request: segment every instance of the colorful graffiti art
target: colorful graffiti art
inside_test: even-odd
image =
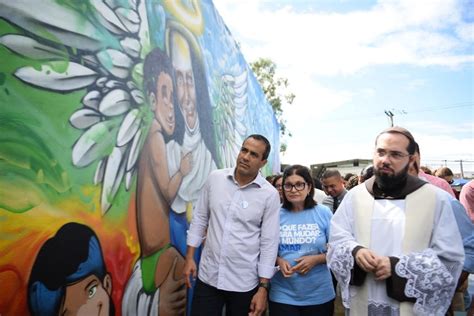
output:
[[[273,148],[263,174],[269,174],[279,169],[279,126],[256,80],[221,18],[210,1],[138,0],[14,0],[0,3],[0,315],[185,315],[188,310],[193,291],[186,290],[182,273],[186,243],[186,233],[199,192],[209,173],[215,168],[233,167],[243,139],[253,133],[263,134],[271,141]]]

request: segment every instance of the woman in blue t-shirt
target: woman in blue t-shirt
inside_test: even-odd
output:
[[[269,299],[270,316],[315,315],[333,315],[335,294],[331,276],[326,263],[326,254],[330,223],[332,213],[326,206],[318,205],[313,199],[314,190],[309,169],[300,165],[292,165],[285,170],[283,176],[283,204],[280,213],[280,239],[277,263],[281,270],[271,280],[271,289]]]

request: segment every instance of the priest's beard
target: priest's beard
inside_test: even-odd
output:
[[[385,193],[389,192],[403,188],[406,183],[408,175],[409,165],[408,163],[405,168],[398,173],[390,175],[379,171],[376,167],[374,171],[375,175],[375,181],[380,189]]]

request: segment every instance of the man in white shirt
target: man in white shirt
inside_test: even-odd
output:
[[[279,239],[279,218],[280,202],[277,190],[259,174],[259,170],[266,164],[270,149],[270,144],[266,138],[260,135],[251,135],[244,141],[237,159],[235,168],[216,170],[211,173],[203,187],[194,212],[187,238],[187,250],[184,270],[187,286],[191,287],[191,278],[198,276],[192,302],[191,315],[217,316],[222,314],[222,307],[226,306],[227,315],[261,315],[266,308],[269,280],[273,276]],[[198,273],[193,254],[205,239],[204,248],[202,252]]]
[[[414,161],[415,141],[411,133],[402,127],[392,127],[377,135],[374,157],[375,176],[349,191],[332,219],[329,242],[328,265],[335,275],[341,287],[343,303],[351,315],[444,315],[451,301],[464,261],[463,245],[453,212],[449,194],[415,177],[408,175],[409,165]]]

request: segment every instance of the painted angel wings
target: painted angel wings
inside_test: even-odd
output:
[[[239,152],[243,140],[247,133],[247,129],[245,125],[245,116],[248,96],[247,92],[248,78],[248,71],[245,69],[236,75],[225,74],[217,84],[218,89],[217,92],[218,96],[214,100],[218,100],[213,111],[214,121],[216,125],[216,143],[221,165],[225,168],[235,166],[235,160]]]
[[[88,2],[73,2],[68,6],[60,5],[55,1],[41,1],[42,10],[31,10],[30,1],[7,1],[0,3],[0,16],[25,30],[28,35],[8,34],[0,37],[0,43],[15,53],[39,61],[39,67],[25,66],[18,69],[14,74],[17,78],[30,85],[61,93],[77,91],[85,88],[87,92],[81,100],[82,106],[70,116],[70,124],[83,132],[72,148],[72,163],[78,167],[85,167],[99,160],[94,179],[95,184],[102,183],[101,206],[103,214],[109,209],[122,181],[125,180],[125,186],[128,191],[134,173],[139,152],[147,124],[142,124],[146,116],[143,93],[139,88],[142,78],[141,52],[143,43],[148,43],[144,35],[148,33],[144,5],[137,0],[122,1],[106,0],[92,0]],[[111,133],[117,137],[110,137]]]
[[[143,80],[143,58],[151,48],[146,2],[138,0],[104,0],[70,1],[41,0],[40,10],[32,8],[29,0],[0,1],[0,17],[19,27],[23,32],[0,36],[0,43],[16,54],[29,58],[32,62],[15,70],[14,76],[28,85],[58,93],[84,92],[80,106],[69,118],[70,125],[82,132],[72,147],[72,162],[78,169],[97,164],[93,182],[102,188],[100,201],[103,214],[109,210],[122,184],[129,191],[137,169],[137,161],[149,127],[151,113],[141,89]],[[243,139],[247,132],[245,123],[248,97],[248,71],[246,67],[216,75],[214,80],[213,113],[217,149],[221,167],[233,167]],[[166,17],[161,5],[157,5],[157,11],[152,14],[160,27],[164,28]]]

